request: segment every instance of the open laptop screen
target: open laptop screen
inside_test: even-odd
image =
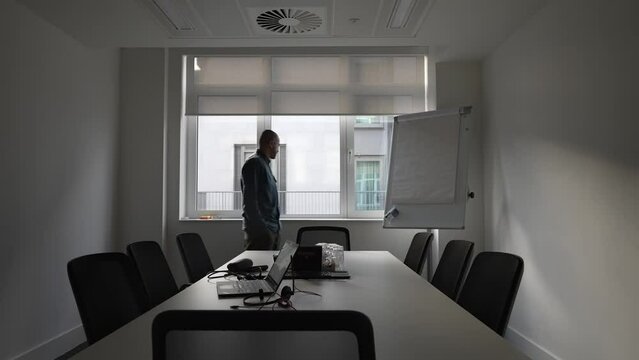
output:
[[[267,276],[267,281],[272,285],[274,289],[278,289],[277,288],[283,279],[287,269],[290,265],[291,259],[298,247],[298,245],[291,241],[287,241],[284,245],[279,254]]]

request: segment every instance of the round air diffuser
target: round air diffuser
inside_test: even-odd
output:
[[[292,34],[309,32],[321,26],[322,20],[319,16],[309,11],[289,8],[290,9],[275,9],[263,12],[256,19],[258,25],[267,30],[281,34]]]

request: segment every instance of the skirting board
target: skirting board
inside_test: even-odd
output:
[[[547,350],[541,346],[537,344],[525,336],[518,331],[510,327],[509,326],[505,334],[505,338],[516,348],[523,353],[529,357],[534,360],[561,360],[560,358],[551,353]]]
[[[12,360],[32,360],[53,359],[60,356],[82,343],[86,341],[86,339],[82,325],[78,325],[77,327],[71,329],[32,348],[13,358]]]

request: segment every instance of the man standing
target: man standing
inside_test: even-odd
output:
[[[277,182],[271,171],[270,164],[271,160],[276,158],[279,149],[280,141],[278,135],[270,130],[265,130],[261,135],[259,141],[259,149],[247,159],[242,168],[241,187],[243,198],[243,229],[245,233],[245,250],[276,250],[278,247],[280,227]]]

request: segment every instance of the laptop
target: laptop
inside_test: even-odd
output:
[[[286,273],[285,278],[312,279],[350,279],[350,274],[346,271],[330,271],[322,270],[322,246],[301,246],[295,253],[291,267]]]
[[[298,246],[295,242],[287,241],[284,245],[266,277],[264,280],[249,280],[221,281],[216,283],[217,291],[219,297],[233,297],[255,295],[262,293],[269,294],[276,292],[291,262],[292,257],[295,255]]]

